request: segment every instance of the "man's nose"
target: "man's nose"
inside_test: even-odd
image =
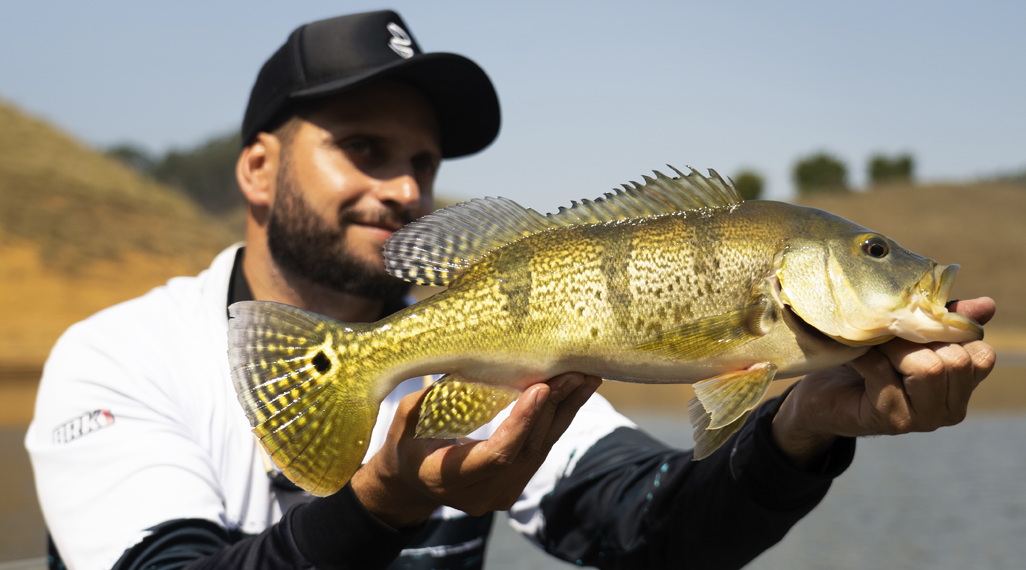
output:
[[[418,207],[421,199],[421,194],[419,185],[416,179],[410,174],[404,173],[382,181],[376,193],[379,200],[384,203],[391,202],[398,206],[410,209],[414,209]]]

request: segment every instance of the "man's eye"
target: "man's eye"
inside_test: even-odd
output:
[[[436,163],[434,159],[428,156],[419,156],[412,159],[413,167],[419,172],[432,174],[436,169]]]
[[[353,154],[367,154],[372,150],[372,146],[370,142],[364,139],[350,139],[343,142],[341,146],[345,152]]]

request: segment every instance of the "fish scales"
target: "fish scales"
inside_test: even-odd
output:
[[[747,247],[747,242],[762,243],[746,236],[742,241],[729,224],[718,223],[717,216],[704,217],[689,225],[683,216],[667,216],[647,224],[592,226],[530,236],[484,260],[461,277],[457,285],[462,297],[485,299],[484,305],[461,304],[450,309],[440,300],[437,308],[449,312],[452,323],[437,327],[480,325],[471,332],[478,335],[498,334],[504,351],[516,346],[532,352],[534,344],[520,345],[519,340],[551,348],[571,343],[563,352],[573,353],[579,346],[592,344],[596,336],[608,342],[596,348],[602,352],[627,342],[639,342],[665,329],[673,328],[695,317],[708,316],[738,307],[745,300],[737,291],[748,292],[772,262],[773,250]],[[475,336],[475,345],[487,345],[487,336]]]
[[[734,189],[715,174],[709,179],[693,171],[672,179],[664,175],[546,217],[502,198],[478,200],[444,209],[406,227],[385,244],[386,267],[396,276],[449,288],[373,324],[345,324],[292,307],[264,302],[237,303],[231,307],[229,357],[238,394],[257,435],[277,465],[292,479],[315,494],[330,494],[342,487],[363,459],[381,400],[406,378],[445,373],[422,400],[417,437],[460,437],[486,423],[528,386],[570,370],[617,380],[648,383],[695,383],[697,398],[688,405],[696,433],[696,459],[709,454],[739,428],[773,379],[794,376],[846,362],[895,335],[921,340],[967,340],[983,336],[980,326],[943,308],[958,266],[944,266],[906,251],[885,237],[823,211],[772,202],[742,202]]]
[[[415,328],[397,324],[390,327],[388,342],[404,345],[404,359],[438,360],[443,368],[416,372],[442,373],[454,364],[440,361],[455,354],[478,353],[476,357],[505,361],[512,369],[500,370],[507,377],[474,376],[481,380],[530,382],[548,373],[552,363],[569,358],[584,358],[601,364],[612,355],[623,361],[619,352],[665,330],[669,330],[697,317],[709,316],[742,307],[759,276],[767,271],[773,255],[769,250],[762,252],[763,262],[757,263],[727,238],[730,226],[717,222],[717,216],[700,217],[693,225],[674,215],[646,223],[582,227],[530,236],[481,261],[456,281],[451,290],[437,295],[430,311],[415,308],[421,324]],[[667,267],[686,267],[678,281]],[[384,322],[405,320],[402,311]]]

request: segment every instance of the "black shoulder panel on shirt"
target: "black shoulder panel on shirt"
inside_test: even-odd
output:
[[[115,565],[114,570],[303,570],[314,568],[298,549],[292,537],[292,529],[286,516],[282,521],[269,527],[258,535],[247,535],[238,531],[227,531],[215,523],[200,519],[182,519],[165,522],[150,529],[152,533],[141,542],[127,551]]]
[[[364,508],[348,485],[339,493],[298,506],[258,535],[247,535],[237,531],[230,532],[210,521],[199,519],[184,519],[165,522],[150,529],[151,534],[124,553],[113,570],[287,570],[313,569],[315,565],[321,570],[370,570],[392,568],[407,570],[448,567],[472,570],[481,568],[493,515],[432,520],[411,529],[395,530],[381,522]]]
[[[242,533],[231,533],[213,522],[200,519],[182,519],[165,522],[150,529],[152,533],[126,552],[112,570],[166,570],[182,568],[195,560],[212,555],[244,537]]]

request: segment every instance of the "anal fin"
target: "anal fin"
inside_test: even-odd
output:
[[[519,397],[520,391],[510,388],[481,383],[458,374],[448,374],[435,383],[423,399],[415,436],[419,438],[436,438],[445,439],[462,437],[468,435],[490,421],[502,410]]]
[[[696,443],[692,460],[697,461],[709,456],[722,445],[736,432],[741,429],[751,413],[750,409],[731,424],[719,429],[707,429],[709,415],[704,412],[696,397],[689,402],[689,411],[694,429],[694,439]],[[695,423],[696,414],[700,418],[699,422]],[[704,424],[701,419],[704,414]]]
[[[696,445],[694,458],[697,460],[706,457],[726,441],[730,436],[741,428],[751,411],[761,400],[774,377],[777,367],[769,362],[762,362],[742,371],[726,373],[695,384],[696,397],[688,403],[690,420],[695,430],[694,434]]]

